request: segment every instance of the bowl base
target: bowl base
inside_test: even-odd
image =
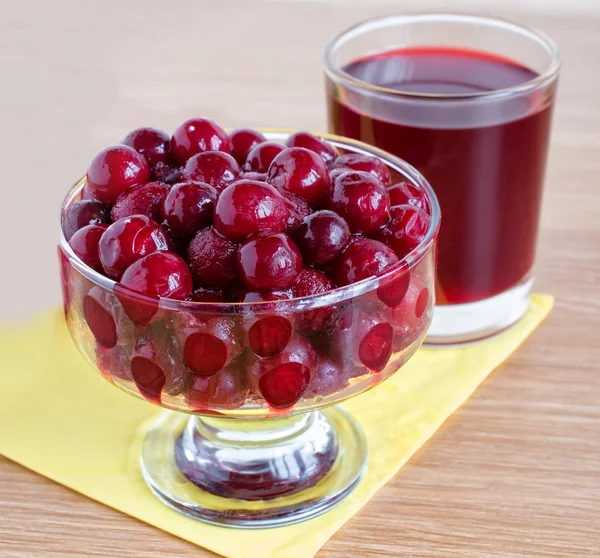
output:
[[[351,493],[365,473],[367,461],[367,444],[361,429],[349,415],[339,407],[331,407],[295,416],[260,420],[217,419],[185,415],[169,411],[159,415],[146,434],[141,453],[141,468],[145,481],[157,497],[170,507],[190,518],[217,525],[241,528],[268,528],[288,525],[309,519],[326,512]]]

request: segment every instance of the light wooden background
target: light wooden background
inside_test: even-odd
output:
[[[600,557],[600,0],[528,0],[436,2],[425,0],[347,2],[343,1],[169,0],[40,0],[0,1],[0,187],[1,195],[0,318],[20,317],[59,301],[55,249],[58,205],[65,190],[82,173],[96,150],[121,138],[131,128],[150,124],[170,130],[181,120],[194,114],[214,117],[225,126],[277,126],[325,129],[325,117],[320,52],[328,37],[349,24],[368,16],[402,10],[449,9],[502,15],[543,28],[563,47],[565,61],[555,122],[542,223],[536,288],[557,296],[554,313],[526,345],[502,367],[381,492],[323,548],[319,557]],[[201,557],[210,553],[78,495],[0,457],[0,556],[24,558],[67,557]]]

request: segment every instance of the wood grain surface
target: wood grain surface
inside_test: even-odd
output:
[[[545,29],[563,48],[564,58],[545,195],[535,289],[554,294],[558,302],[550,318],[519,351],[486,382],[473,397],[378,495],[321,550],[320,558],[355,557],[600,557],[600,72],[600,0],[562,2],[537,0],[455,1],[451,9],[504,16]],[[276,126],[325,129],[325,116],[320,51],[330,35],[365,17],[401,10],[449,9],[448,3],[425,0],[308,1],[58,0],[3,0],[0,22],[0,186],[2,194],[0,287],[2,292],[1,319],[13,319],[58,302],[59,288],[55,251],[58,205],[69,184],[81,175],[96,150],[123,137],[128,130],[144,124],[171,129],[182,119],[194,114],[212,116],[225,126]],[[212,554],[85,498],[0,457],[0,556],[20,558],[71,557],[200,557]]]

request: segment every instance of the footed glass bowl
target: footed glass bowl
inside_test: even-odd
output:
[[[398,371],[422,343],[431,321],[434,302],[435,245],[440,219],[439,206],[431,187],[416,170],[398,158],[354,140],[322,134],[340,153],[357,153],[378,157],[391,170],[393,181],[406,180],[426,193],[432,212],[430,226],[422,242],[408,256],[379,275],[323,294],[300,299],[237,303],[200,303],[166,299],[154,300],[127,290],[83,264],[75,255],[61,232],[60,253],[65,316],[74,342],[87,361],[116,387],[166,409],[148,430],[141,454],[141,469],[148,486],[164,503],[188,516],[216,524],[252,528],[284,525],[307,519],[327,511],[352,491],[367,468],[367,445],[358,424],[335,404],[372,388]],[[66,195],[63,211],[80,199],[84,178]],[[290,131],[264,131],[269,140],[284,142]]]

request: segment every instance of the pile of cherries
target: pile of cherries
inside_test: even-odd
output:
[[[87,266],[117,282],[114,292],[94,286],[83,296],[81,310],[97,342],[98,365],[106,373],[133,381],[145,398],[160,404],[162,394],[183,395],[192,410],[231,409],[242,406],[248,397],[262,398],[274,409],[290,408],[304,397],[327,396],[344,388],[352,377],[384,371],[392,352],[414,339],[415,324],[428,304],[428,290],[414,285],[407,270],[376,292],[377,301],[389,314],[341,304],[299,312],[286,305],[288,299],[319,295],[373,276],[396,264],[422,241],[431,222],[426,194],[406,181],[390,186],[390,171],[380,159],[352,153],[340,154],[332,145],[304,131],[291,134],[283,144],[268,141],[260,132],[245,128],[227,133],[212,120],[195,117],[180,124],[171,137],[156,128],[140,128],[127,135],[122,144],[106,148],[93,157],[79,201],[69,206],[63,214],[63,232],[74,253]],[[159,299],[189,300],[189,311],[161,311]],[[209,303],[243,302],[239,316],[228,315]]]

